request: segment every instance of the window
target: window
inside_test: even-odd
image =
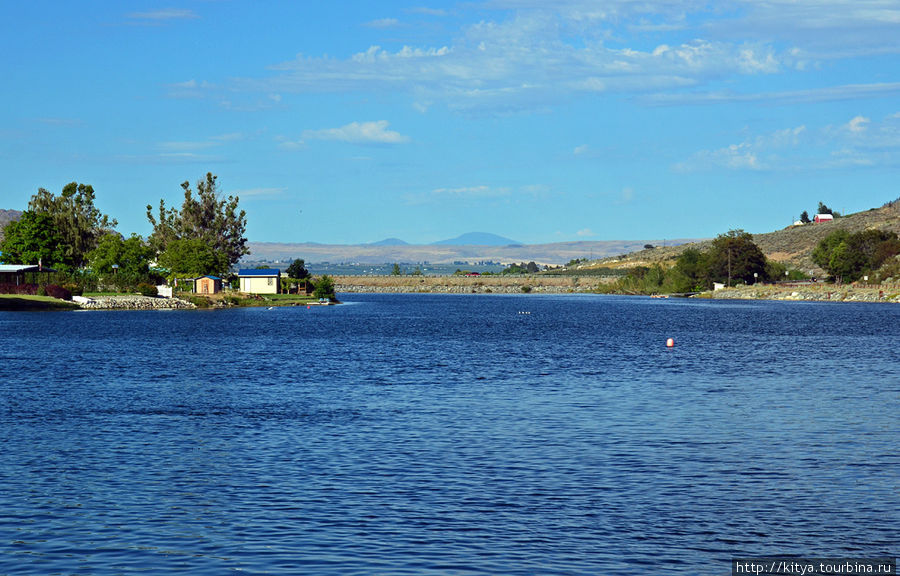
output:
[[[268,277],[268,285],[271,286],[274,284],[274,278],[270,277],[269,279]]]

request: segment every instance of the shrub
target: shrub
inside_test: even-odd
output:
[[[20,284],[4,283],[0,285],[0,293],[8,294],[27,295],[35,295],[38,290],[38,286],[35,284]]]
[[[63,288],[69,291],[72,296],[79,296],[83,295],[83,287],[73,282],[69,282],[62,285]]]
[[[53,284],[49,284],[40,288],[39,292],[43,291],[44,295],[63,300],[72,300],[72,293],[67,289],[58,285]]]
[[[137,290],[142,296],[157,297],[158,295],[158,291],[157,287],[147,283],[141,283],[137,286]]]
[[[532,287],[528,285],[525,285],[521,286],[521,291],[524,293],[529,293],[532,291]]]

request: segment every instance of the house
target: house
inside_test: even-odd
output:
[[[814,218],[814,222],[818,223],[827,222],[833,221],[834,218],[832,214],[816,214]]]
[[[44,274],[48,275],[57,271],[55,269],[40,265],[14,265],[0,264],[0,284],[6,284],[19,285],[28,283],[37,284],[39,275]]]
[[[279,294],[281,273],[279,269],[242,269],[238,271],[239,283],[239,288],[241,292],[258,294]]]
[[[194,279],[194,292],[198,294],[215,294],[222,291],[222,279],[215,276],[207,275]]]

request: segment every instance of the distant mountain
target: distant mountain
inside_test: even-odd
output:
[[[370,246],[406,246],[410,244],[400,239],[396,238],[389,238],[368,244]]]
[[[519,245],[519,242],[494,234],[482,232],[470,232],[451,239],[434,242],[430,245],[478,246],[500,246]]]

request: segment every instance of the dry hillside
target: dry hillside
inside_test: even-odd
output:
[[[878,229],[890,231],[900,234],[900,202],[896,201],[879,208],[848,215],[829,223],[792,226],[773,232],[753,235],[754,240],[769,258],[813,274],[824,273],[811,260],[812,251],[828,234],[837,229],[845,229],[851,233],[869,229]],[[706,251],[710,246],[711,240],[670,247],[638,251],[619,258],[607,258],[591,264],[595,267],[613,267],[620,268],[672,262],[687,248],[695,248]]]

